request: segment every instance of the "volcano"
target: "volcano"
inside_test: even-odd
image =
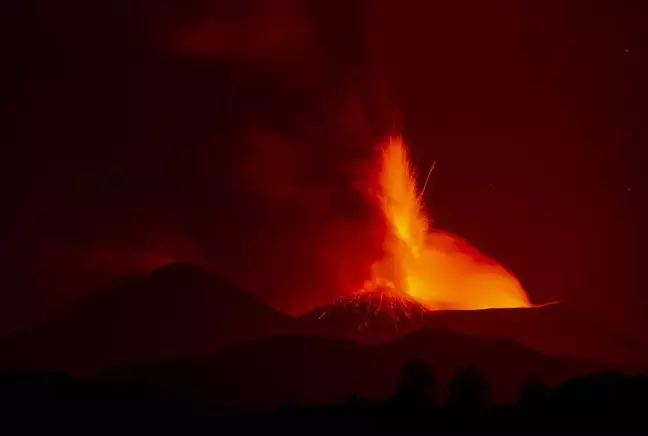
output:
[[[549,354],[582,359],[634,364],[648,362],[647,347],[609,328],[602,323],[562,304],[534,305],[513,273],[459,237],[434,227],[424,205],[423,195],[434,165],[430,168],[421,191],[417,187],[416,174],[410,160],[407,146],[400,136],[390,136],[379,148],[376,183],[372,191],[385,228],[382,255],[372,265],[370,275],[359,292],[307,313],[302,319],[325,335],[368,343],[382,342],[425,328],[445,329],[473,336],[485,336],[509,338],[536,350]]]
[[[409,295],[385,288],[380,288],[369,291],[362,291],[352,295],[338,298],[331,304],[317,308],[302,316],[302,320],[317,329],[321,329],[327,333],[366,343],[380,342],[390,340],[404,333],[412,331],[421,325],[428,311],[424,306]]]

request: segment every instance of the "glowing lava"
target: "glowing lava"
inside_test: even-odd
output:
[[[365,285],[366,292],[385,288],[406,293],[430,310],[453,309],[457,310],[532,306],[518,279],[495,261],[487,257],[456,236],[439,230],[434,230],[423,206],[405,144],[400,137],[390,137],[382,146],[378,194],[379,204],[389,229],[384,242],[384,258],[372,265],[372,278]]]

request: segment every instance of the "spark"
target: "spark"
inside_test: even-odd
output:
[[[419,195],[419,200],[422,198],[425,192],[431,174],[435,168],[436,162],[434,160],[428,172],[422,189],[420,194]]]

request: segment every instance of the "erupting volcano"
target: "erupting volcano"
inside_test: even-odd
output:
[[[361,292],[394,292],[398,294],[406,294],[429,310],[464,310],[494,308],[531,307],[529,299],[518,280],[508,271],[495,261],[487,257],[456,236],[433,228],[422,202],[422,193],[416,187],[416,176],[411,164],[406,146],[400,137],[389,137],[380,150],[380,167],[377,191],[378,203],[387,225],[387,231],[383,246],[385,255],[373,265],[371,278],[365,284]]]

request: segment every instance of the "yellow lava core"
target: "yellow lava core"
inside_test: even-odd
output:
[[[400,137],[389,137],[381,147],[378,197],[380,207],[387,224],[387,235],[384,241],[384,257],[372,265],[372,277],[365,285],[365,290],[386,289],[406,293],[430,310],[465,310],[493,308],[530,307],[530,300],[517,278],[498,263],[487,257],[463,240],[450,233],[434,229],[422,203],[416,184],[416,176],[411,164],[406,146]]]

